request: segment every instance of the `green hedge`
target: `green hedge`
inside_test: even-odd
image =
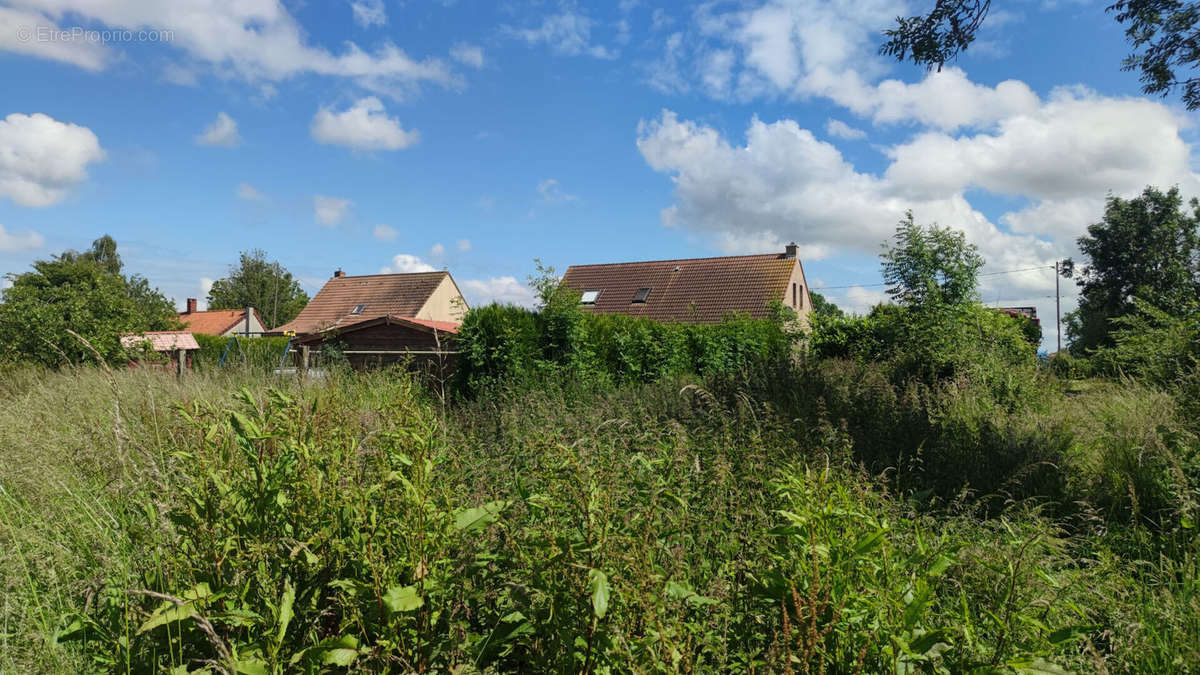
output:
[[[675,374],[732,375],[788,358],[793,340],[780,321],[731,316],[719,324],[687,324],[616,315],[587,315],[573,305],[552,306],[537,312],[515,306],[491,305],[468,311],[458,332],[457,379],[461,391],[472,393],[491,383],[547,374],[564,375],[599,384],[654,381]]]
[[[223,354],[228,350],[224,366],[231,367],[248,367],[269,372],[279,368],[285,347],[288,341],[287,337],[244,337],[232,338],[235,342],[232,346],[230,337],[195,334],[200,350],[193,360],[193,367],[200,369],[213,369],[219,366]]]

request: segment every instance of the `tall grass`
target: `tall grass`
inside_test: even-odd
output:
[[[1022,405],[966,378],[934,386],[896,382],[868,365],[823,361],[749,380],[701,380],[687,375],[608,388],[545,378],[536,387],[496,386],[446,409],[404,373],[392,371],[301,382],[231,369],[179,378],[149,371],[22,371],[0,375],[0,670],[16,672],[294,671],[473,671],[1054,672],[1053,668],[1115,672],[1190,672],[1200,660],[1197,548],[1188,510],[1195,495],[1195,437],[1168,400],[1152,390],[1099,387],[1069,398],[1052,378],[1012,383],[1030,393]]]

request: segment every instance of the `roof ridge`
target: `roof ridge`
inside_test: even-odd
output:
[[[687,258],[652,260],[643,260],[619,262],[601,263],[592,263],[572,265],[568,267],[592,267],[633,264],[666,263],[689,262],[694,262],[716,260],[732,260],[752,258],[767,258],[783,260],[796,260],[793,258],[785,258],[783,253],[763,253],[759,254],[748,254],[725,256],[715,256]]]
[[[398,273],[381,273],[362,275],[347,275],[339,277],[332,277],[326,282],[342,279],[352,279],[372,277],[384,277],[407,276],[425,275],[434,274],[449,274],[449,270],[431,270],[433,271]]]

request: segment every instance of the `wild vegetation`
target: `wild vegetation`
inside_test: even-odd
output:
[[[884,263],[897,303],[856,318],[827,308],[801,333],[788,315],[698,327],[585,315],[549,274],[539,278],[540,311],[490,306],[470,312],[459,337],[459,380],[435,388],[403,368],[302,379],[278,375],[251,356],[177,377],[146,369],[21,365],[0,371],[0,669],[15,672],[508,672],[1195,672],[1200,661],[1200,457],[1196,313],[1190,306],[1167,310],[1139,298],[1110,323],[1104,346],[1078,356],[1039,360],[1020,322],[975,302],[977,255],[961,237],[905,220]]]

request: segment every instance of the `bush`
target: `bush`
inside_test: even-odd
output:
[[[221,359],[225,356],[224,367],[244,367],[259,372],[272,372],[284,365],[290,365],[291,361],[284,363],[284,351],[290,340],[286,337],[257,337],[253,338],[217,336],[202,334],[194,334],[200,349],[193,359],[193,366],[200,370],[214,369],[222,366]]]
[[[539,313],[513,306],[491,305],[469,311],[459,331],[457,377],[461,392],[474,394],[486,385],[548,375],[561,375],[604,386],[632,382],[649,382],[684,373],[732,376],[784,363],[789,358],[793,339],[780,321],[747,319],[733,316],[718,324],[687,324],[616,315],[586,315],[574,305],[550,304]]]

